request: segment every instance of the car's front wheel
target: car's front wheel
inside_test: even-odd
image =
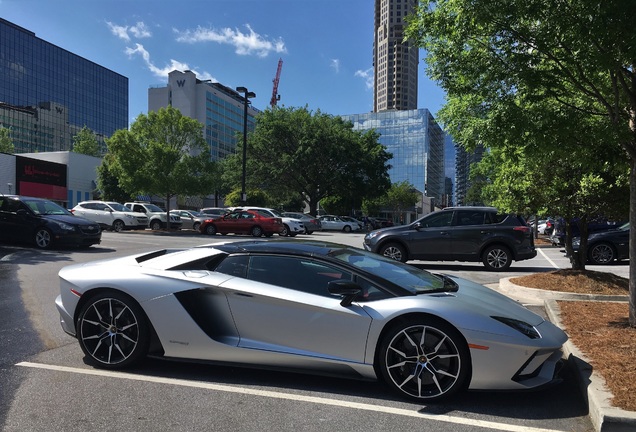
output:
[[[200,225],[202,225],[198,222],[195,222],[192,227],[193,230],[195,231],[199,231]]]
[[[150,228],[153,230],[160,230],[162,226],[161,222],[159,220],[155,220],[151,222]]]
[[[395,391],[403,396],[422,401],[432,402],[447,398],[466,387],[471,373],[470,356],[466,341],[456,329],[447,323],[434,317],[423,317],[406,320],[396,324],[385,333],[380,343],[378,354],[378,363],[383,380]]]
[[[34,238],[35,244],[38,248],[43,249],[49,249],[52,245],[52,236],[49,230],[45,228],[37,228]]]
[[[352,231],[352,229],[350,225],[346,225],[343,227],[343,231],[346,233],[348,233]]]
[[[600,265],[605,265],[610,263],[616,258],[616,254],[613,247],[607,243],[598,243],[590,248],[588,254],[588,258],[591,264]]]
[[[402,262],[407,262],[407,253],[404,247],[397,243],[389,243],[385,245],[380,249],[380,254],[386,257]]]
[[[84,304],[79,313],[76,325],[77,337],[83,351],[91,363],[97,366],[112,369],[128,367],[140,361],[145,357],[149,345],[150,331],[145,314],[136,302],[126,295],[115,291],[106,291],[96,295]]]
[[[497,245],[493,245],[485,249],[482,256],[482,260],[484,265],[488,270],[495,271],[501,271],[505,270],[509,268],[512,262],[512,255],[509,249],[503,246]]]
[[[115,232],[120,232],[124,230],[125,225],[123,221],[119,220],[115,220],[112,225],[112,230]]]

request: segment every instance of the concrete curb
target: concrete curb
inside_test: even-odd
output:
[[[590,419],[597,432],[627,432],[636,430],[636,412],[624,410],[611,406],[610,401],[613,395],[608,390],[602,376],[595,372],[582,353],[569,339],[563,346],[564,356],[573,368],[581,390],[588,405]],[[556,325],[563,328],[560,316],[560,311],[557,300],[574,301],[615,301],[628,302],[628,296],[589,295],[548,291],[518,286],[510,282],[509,277],[500,281],[498,291],[523,303],[530,304],[544,304],[548,319]]]

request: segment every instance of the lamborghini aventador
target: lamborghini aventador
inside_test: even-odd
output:
[[[61,292],[56,301],[63,330],[77,339],[87,361],[100,368],[117,369],[140,364],[146,356],[334,375],[381,380],[402,396],[428,402],[447,398],[461,390],[512,390],[535,389],[558,382],[557,372],[562,358],[561,346],[568,338],[562,330],[514,301],[486,287],[452,276],[434,274],[361,249],[326,242],[284,239],[270,240],[255,239],[176,250],[158,250],[126,257],[64,267],[60,272]]]

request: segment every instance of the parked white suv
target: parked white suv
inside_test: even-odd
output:
[[[268,208],[246,206],[239,209],[246,210],[252,210],[257,211],[268,217],[277,217],[281,219],[284,225],[284,230],[279,233],[280,236],[288,236],[293,237],[299,234],[305,233],[305,230],[303,222],[297,219],[288,217],[284,217],[281,213],[274,209]]]
[[[167,218],[166,211],[153,204],[145,202],[128,202],[123,204],[132,211],[146,214],[148,218],[148,226],[153,230],[158,230],[167,227]],[[170,214],[170,229],[181,229],[182,225],[181,219],[178,215]]]
[[[97,223],[104,229],[109,229],[118,232],[127,229],[145,229],[148,225],[148,218],[145,214],[132,212],[130,209],[121,204],[116,202],[92,200],[78,203],[71,211],[74,215],[80,216]]]

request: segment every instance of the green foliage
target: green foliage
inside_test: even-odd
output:
[[[117,175],[113,172],[111,168],[113,156],[109,153],[102,159],[102,163],[97,168],[97,186],[102,199],[106,200],[110,200],[122,203],[132,200],[134,195],[124,190],[120,185]]]
[[[85,126],[73,137],[72,152],[78,153],[96,157],[101,157],[101,152],[99,143],[93,131]]]
[[[211,162],[208,147],[202,136],[202,126],[198,121],[184,116],[175,108],[169,107],[144,115],[139,115],[129,130],[118,130],[107,142],[109,152],[112,157],[109,161],[109,171],[118,178],[120,188],[134,195],[143,194],[164,196],[169,204],[170,198],[178,194],[195,196],[213,193],[217,188],[218,175],[216,165]]]
[[[247,163],[247,187],[265,189],[274,202],[282,203],[292,195],[307,201],[311,212],[315,214],[317,203],[327,197],[338,197],[359,207],[363,198],[381,195],[389,187],[388,162],[392,157],[378,141],[378,133],[354,131],[352,124],[338,117],[318,112],[312,113],[306,108],[288,108],[281,107],[271,110],[265,110],[258,116],[254,132],[248,136]],[[240,186],[242,171],[242,139],[235,154],[223,160],[223,188],[227,190]]]
[[[403,213],[410,210],[416,205],[420,198],[419,194],[413,185],[406,181],[393,183],[387,192],[382,196],[371,199],[364,200],[362,204],[362,210],[365,215],[377,215],[382,211],[391,211],[403,217]]]
[[[13,154],[15,153],[15,147],[10,136],[10,128],[0,127],[0,152],[4,153]]]
[[[264,191],[257,189],[246,189],[247,200],[246,205],[257,207],[271,207],[271,199]],[[225,195],[224,203],[228,207],[237,207],[243,205],[241,201],[241,189],[240,188],[231,191]]]

